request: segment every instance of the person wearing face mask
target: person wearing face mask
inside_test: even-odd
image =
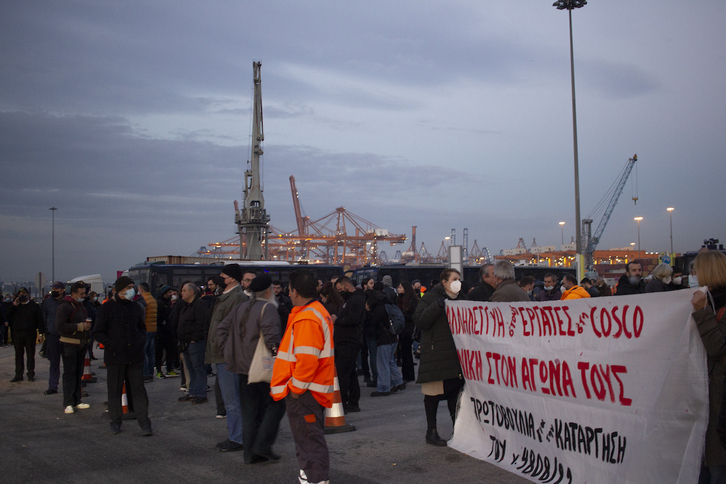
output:
[[[672,279],[668,286],[668,290],[676,290],[685,288],[683,282],[687,282],[687,277],[685,281],[684,281],[682,268],[674,265],[673,270]]]
[[[334,330],[333,334],[335,355],[334,362],[336,367],[340,388],[341,397],[344,408],[347,412],[360,412],[359,404],[360,398],[360,387],[356,370],[356,360],[361,350],[363,338],[363,328],[366,316],[366,302],[363,291],[355,286],[349,277],[345,276],[336,280],[334,286],[344,301],[334,320],[331,312],[331,318],[334,323]]]
[[[41,306],[30,300],[28,290],[22,286],[18,291],[8,311],[7,318],[15,351],[15,376],[10,382],[18,382],[23,380],[24,364],[24,352],[27,360],[27,371],[28,381],[35,381],[35,346],[38,341],[42,342],[45,329]]]
[[[413,316],[414,323],[421,331],[420,351],[421,355],[417,382],[421,384],[424,397],[424,404],[427,422],[426,443],[437,446],[446,446],[446,441],[439,436],[437,429],[437,411],[440,400],[446,400],[451,418],[453,423],[455,419],[456,406],[459,394],[464,385],[460,363],[445,311],[445,300],[467,300],[466,294],[461,293],[461,275],[456,269],[447,268],[442,271],[439,283],[425,293],[418,304]]]
[[[530,301],[533,300],[533,292],[535,283],[535,279],[531,276],[523,276],[518,283],[518,284],[527,294]]]
[[[56,311],[55,320],[56,329],[60,336],[64,369],[63,374],[63,404],[66,414],[72,414],[77,409],[86,409],[91,406],[81,402],[82,393],[81,380],[83,374],[85,355],[90,335],[91,323],[86,309],[83,304],[86,292],[85,285],[81,282],[76,282],[71,287],[71,293],[61,300]]]
[[[561,296],[560,286],[558,283],[558,277],[551,273],[547,273],[544,278],[544,285],[543,290],[540,291],[537,296],[537,300],[543,302],[545,301],[560,300]]]
[[[645,287],[645,293],[662,292],[670,290],[669,286],[672,281],[673,268],[669,264],[661,263],[653,271],[651,275],[652,277]]]
[[[587,298],[591,297],[587,290],[581,286],[577,285],[577,281],[576,277],[572,274],[566,274],[563,279],[562,288],[562,300],[574,299]]]
[[[65,288],[65,284],[57,280],[52,287],[51,296],[45,299],[42,304],[42,309],[46,327],[46,353],[47,357],[50,362],[48,388],[43,394],[50,395],[58,393],[58,388],[60,377],[60,366],[62,346],[60,340],[60,336],[56,330],[55,317],[59,304],[64,295]]]
[[[144,385],[143,371],[144,359],[144,348],[146,341],[146,328],[143,308],[132,300],[136,294],[133,280],[126,276],[121,276],[114,284],[115,294],[113,298],[108,300],[100,309],[93,332],[94,339],[105,346],[104,361],[107,368],[108,410],[112,435],[120,434],[123,414],[121,401],[124,381],[128,382],[126,389],[132,400],[138,423],[142,430],[142,436],[153,436],[151,422],[148,417],[148,398]]]
[[[693,308],[692,317],[696,324],[707,354],[709,382],[709,415],[705,441],[705,453],[699,483],[717,483],[726,482],[726,447],[722,444],[726,443],[726,406],[723,401],[724,377],[726,370],[726,309],[726,256],[719,251],[703,251],[695,259],[695,270],[702,288],[694,292],[691,302]]]
[[[497,281],[496,289],[491,298],[491,302],[501,302],[530,301],[529,297],[525,291],[515,283],[515,270],[513,265],[507,261],[497,261],[494,266],[493,273]]]
[[[642,279],[642,266],[640,263],[631,261],[626,264],[626,271],[619,279],[618,283],[615,289],[615,295],[626,295],[641,294],[645,292],[646,283]]]

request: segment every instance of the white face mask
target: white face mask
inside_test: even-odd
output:
[[[455,280],[450,283],[449,290],[451,293],[456,295],[460,292],[461,288],[461,281],[459,280]]]
[[[695,275],[689,275],[688,278],[689,283],[689,287],[693,288],[695,287],[699,287],[698,277]]]
[[[178,298],[178,296],[176,295],[172,295],[171,297],[171,301],[176,301]]]
[[[136,294],[134,288],[130,288],[132,289],[127,290],[124,295],[127,300],[132,300]]]
[[[553,290],[554,286],[544,286],[545,291],[547,291],[548,292]]]
[[[669,283],[673,280],[672,279],[671,277],[667,277],[663,279],[663,283],[666,284],[671,284]]]
[[[672,281],[674,284],[680,286],[682,283],[682,277],[680,276],[673,278]]]

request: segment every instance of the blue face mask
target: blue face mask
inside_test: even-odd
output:
[[[132,288],[125,292],[125,298],[129,300],[132,300],[135,296],[135,290]]]

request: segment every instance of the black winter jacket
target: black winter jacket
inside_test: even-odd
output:
[[[334,323],[334,343],[335,347],[346,344],[359,346],[362,345],[363,337],[363,327],[365,320],[365,300],[362,290],[358,289],[356,291],[345,296],[345,302],[338,315]]]
[[[421,355],[417,383],[423,383],[441,381],[458,377],[462,374],[458,356],[447,318],[443,302],[449,298],[440,282],[433,288],[426,292],[419,303],[413,317],[415,325],[421,330],[421,338],[420,351]],[[466,300],[467,296],[460,292],[455,300]]]
[[[120,298],[117,294],[100,307],[93,333],[94,339],[105,346],[104,364],[132,364],[144,362],[144,349],[146,338],[146,329],[143,308],[136,302]]]
[[[6,317],[12,332],[30,332],[35,333],[37,331],[44,334],[46,330],[41,307],[33,301],[30,301],[25,304],[20,304],[17,306],[10,304]]]
[[[179,341],[185,343],[198,342],[206,339],[208,332],[207,303],[197,296],[193,301],[182,307],[179,316],[177,331],[177,337]]]
[[[623,274],[619,279],[616,289],[615,295],[619,296],[622,295],[626,295],[641,294],[645,293],[646,282],[642,279],[635,285],[631,285],[627,274]]]

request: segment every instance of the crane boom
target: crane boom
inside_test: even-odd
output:
[[[593,254],[596,248],[615,207],[621,195],[627,181],[637,160],[637,153],[628,161],[605,211],[594,233],[591,235],[591,229],[592,219],[582,219],[585,251],[585,259],[586,271],[590,273],[594,272],[594,265]]]

